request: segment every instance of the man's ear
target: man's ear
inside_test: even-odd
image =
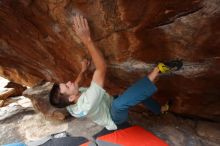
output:
[[[72,96],[69,96],[68,100],[69,98],[69,102],[73,102],[75,100],[75,96],[74,95],[70,95]]]

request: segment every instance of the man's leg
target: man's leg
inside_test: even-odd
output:
[[[158,76],[160,71],[158,67],[155,67],[152,72],[148,75],[148,77],[151,82],[155,82],[155,81]]]
[[[150,98],[145,99],[142,103],[151,111],[155,114],[158,115],[161,113],[161,107],[159,103],[154,99],[152,97],[148,97]]]
[[[159,69],[156,67],[149,75],[148,77],[145,77],[141,79],[136,82],[124,92],[124,93],[114,100],[113,100],[111,108],[111,115],[113,120],[116,124],[120,124],[126,121],[128,117],[128,108],[137,104],[144,101],[145,100],[150,97],[155,93],[157,89],[153,82],[156,78],[159,73]]]
[[[147,98],[142,102],[142,103],[150,110],[155,114],[160,114],[161,112],[161,107],[159,103],[151,97]],[[148,75],[148,77],[151,82],[156,82],[156,80],[158,76],[160,71],[158,67],[155,67],[152,72]]]
[[[152,111],[156,113],[160,113],[160,106],[156,101],[151,98],[148,97],[150,97],[155,93],[157,89],[153,82],[155,82],[155,80],[158,76],[160,72],[165,73],[179,70],[183,65],[183,64],[182,60],[174,60],[164,63],[159,63],[148,76],[141,79],[135,83],[125,91],[125,92],[112,102],[111,111],[110,110],[111,114],[113,120],[117,125],[126,121],[128,117],[128,108],[137,104],[141,102],[145,102],[143,103],[149,107]]]

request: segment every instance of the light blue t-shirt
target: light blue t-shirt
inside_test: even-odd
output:
[[[99,125],[103,126],[107,129],[109,130],[113,130],[117,129],[117,127],[115,123],[112,120],[110,113],[110,108],[113,98],[113,97],[108,94],[104,89],[93,81],[92,80],[90,87],[88,88],[81,88],[79,89],[82,94],[81,95],[76,103],[67,107],[68,112],[73,116],[78,118],[85,117],[85,116],[89,118],[93,121]]]

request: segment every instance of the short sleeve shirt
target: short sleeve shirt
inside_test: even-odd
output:
[[[113,98],[113,97],[108,94],[104,89],[93,81],[92,80],[90,87],[88,88],[80,88],[81,95],[77,101],[78,102],[74,104],[67,107],[68,112],[73,116],[78,118],[85,117],[85,116],[89,118],[93,121],[99,125],[103,126],[107,129],[109,130],[113,130],[117,129],[117,127],[113,121],[110,114],[110,108]]]

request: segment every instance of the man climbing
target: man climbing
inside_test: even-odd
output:
[[[95,45],[90,36],[90,31],[87,20],[81,16],[75,16],[73,22],[73,28],[78,36],[86,47],[87,47],[88,51],[91,56],[95,66],[95,69],[90,86],[89,88],[79,88],[81,82],[83,78],[83,74],[85,73],[89,63],[85,59],[82,63],[81,71],[77,78],[74,82],[69,81],[66,83],[54,84],[51,91],[49,96],[50,102],[54,107],[61,108],[65,107],[72,116],[79,118],[86,116],[96,123],[104,127],[109,130],[117,129],[117,125],[127,121],[128,117],[128,111],[129,107],[133,106],[139,103],[143,103],[155,113],[159,114],[161,112],[161,108],[159,104],[154,100],[151,97],[157,90],[156,86],[153,83],[160,73],[170,72],[172,70],[176,70],[180,69],[182,65],[182,61],[173,61],[166,63],[159,63],[148,76],[146,76],[136,82],[130,87],[121,95],[120,95],[115,99],[111,96],[103,89],[104,85],[107,67],[106,63],[99,49]]]

